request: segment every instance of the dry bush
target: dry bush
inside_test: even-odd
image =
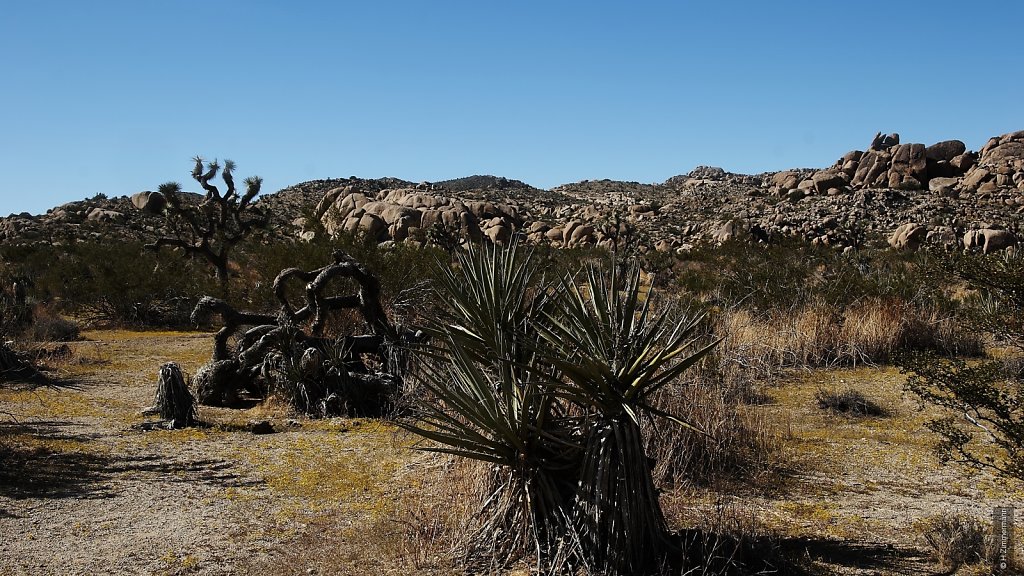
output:
[[[778,536],[767,529],[751,508],[720,500],[711,509],[695,511],[696,517],[690,519],[694,527],[680,532],[679,536],[686,560],[681,572],[688,576],[721,576],[761,574],[804,574],[805,570],[788,558],[780,548]]]
[[[482,506],[487,494],[487,482],[490,472],[486,464],[445,454],[425,453],[403,475],[416,489],[403,492],[395,517],[399,557],[406,567],[420,571],[431,570],[452,570],[459,550],[467,550],[470,536],[481,527],[481,516],[478,512]]]
[[[782,467],[782,437],[764,413],[746,409],[746,404],[761,400],[748,374],[736,364],[719,367],[712,361],[679,382],[661,391],[654,402],[657,409],[683,417],[701,432],[667,422],[652,422],[647,426],[650,439],[648,453],[655,459],[654,478],[659,485],[686,483],[701,485],[734,481],[753,481]]]
[[[834,412],[857,416],[886,416],[890,413],[881,406],[868,398],[861,392],[851,389],[843,390],[818,390],[815,399],[819,408]]]
[[[722,346],[723,353],[748,367],[768,373],[781,368],[869,364],[888,361],[900,351],[911,349],[928,349],[967,355],[979,355],[984,347],[981,334],[957,329],[953,319],[943,316],[936,308],[923,308],[896,300],[868,299],[840,308],[821,303],[811,303],[789,310],[758,314],[739,308],[726,311],[715,330],[725,337]]]
[[[77,322],[67,319],[45,306],[37,306],[33,311],[31,323],[25,328],[24,335],[26,339],[37,342],[68,342],[78,340],[80,336],[80,327]]]
[[[966,564],[976,564],[986,560],[986,531],[981,522],[973,517],[951,514],[945,514],[929,518],[921,522],[919,526],[922,537],[935,561],[950,572],[954,572]]]

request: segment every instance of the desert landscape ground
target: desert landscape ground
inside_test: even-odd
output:
[[[0,574],[628,574],[1012,574],[999,568],[991,516],[998,506],[1024,509],[1021,361],[1024,351],[1020,218],[1024,207],[1024,132],[1010,132],[972,153],[959,141],[900,145],[898,135],[876,135],[867,150],[847,153],[831,168],[743,176],[705,167],[658,184],[590,180],[543,191],[504,177],[478,176],[437,183],[353,178],[307,182],[261,197],[257,178],[236,192],[230,167],[198,159],[191,175],[204,192],[189,194],[176,185],[119,198],[96,197],[56,207],[45,214],[0,218],[3,339],[0,392]],[[665,528],[652,537],[650,566],[613,549],[629,516],[605,507],[608,493],[623,510],[649,510]],[[196,420],[145,413],[164,386],[161,366],[175,362],[200,404]],[[583,494],[598,445],[615,445],[609,483]],[[561,511],[552,516],[536,502],[546,497]],[[653,503],[630,499],[650,486]],[[1010,547],[1024,567],[1020,537]]]

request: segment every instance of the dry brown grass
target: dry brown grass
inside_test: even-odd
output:
[[[717,330],[725,337],[720,354],[745,366],[767,373],[787,367],[853,366],[886,362],[901,350],[923,348],[936,349],[968,355],[978,355],[984,350],[981,335],[958,330],[954,322],[933,308],[922,309],[904,302],[872,299],[856,303],[842,310],[820,303],[810,303],[792,310],[757,315],[745,309],[734,309],[724,313]]]
[[[660,392],[654,403],[659,409],[679,417],[694,426],[695,430],[664,420],[646,422],[645,431],[649,438],[648,454],[655,459],[654,478],[660,484],[671,485],[685,483],[702,485],[717,484],[722,485],[739,482],[755,486],[761,477],[768,477],[787,465],[781,452],[784,432],[768,419],[763,412],[751,408],[750,403],[759,399],[760,394],[742,372],[732,365],[723,370],[707,366],[695,371],[682,381]]]

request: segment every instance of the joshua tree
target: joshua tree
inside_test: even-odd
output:
[[[204,164],[203,158],[196,156],[191,176],[206,190],[205,198],[197,205],[186,202],[181,195],[181,186],[176,182],[168,182],[161,185],[158,190],[167,200],[166,215],[169,234],[146,246],[156,251],[164,246],[177,247],[206,259],[214,268],[223,293],[227,294],[229,255],[233,247],[258,229],[264,227],[268,221],[267,215],[251,203],[260,190],[262,178],[254,176],[245,179],[246,192],[241,196],[237,193],[233,176],[236,163],[225,159],[223,170],[217,160]],[[222,195],[217,187],[210,183],[219,173],[227,187],[226,193]]]

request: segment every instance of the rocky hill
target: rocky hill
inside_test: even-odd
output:
[[[256,204],[271,216],[272,237],[309,238],[318,233],[361,232],[381,241],[434,242],[468,237],[502,243],[519,233],[533,242],[562,246],[611,245],[615,238],[628,233],[650,249],[680,251],[698,243],[743,238],[760,241],[791,237],[842,248],[889,240],[897,247],[912,247],[924,241],[958,243],[966,232],[977,229],[1005,229],[1018,234],[1024,211],[1024,130],[992,138],[977,153],[955,140],[931,144],[901,143],[898,134],[876,134],[865,151],[851,151],[841,156],[832,166],[821,170],[792,170],[754,175],[733,174],[716,167],[700,167],[656,184],[593,179],[542,190],[514,179],[480,175],[433,183],[414,183],[396,178],[364,179],[354,177],[304,182],[261,197]],[[164,217],[137,197],[98,198],[68,203],[38,216],[22,214],[0,219],[0,239],[7,243],[64,242],[90,238],[151,240],[161,232]]]

